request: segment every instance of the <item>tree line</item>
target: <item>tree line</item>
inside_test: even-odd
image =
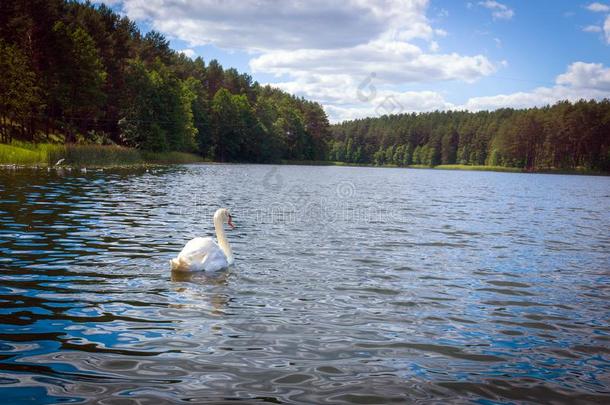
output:
[[[329,159],[352,163],[392,164],[400,166],[419,165],[433,166],[447,164],[480,165],[515,167],[530,170],[587,168],[586,169],[610,172],[610,100],[606,99],[599,101],[579,101],[575,103],[564,101],[542,108],[520,109],[502,109],[482,112],[452,111],[394,115],[348,121],[332,126],[332,139],[329,146]]]
[[[171,49],[165,37],[154,30],[143,34],[134,22],[103,5],[62,0],[15,0],[0,2],[0,142],[10,142],[15,138],[28,141],[52,141],[115,144],[155,151],[190,151],[220,161],[274,162],[281,159],[338,161],[350,163],[405,166],[451,164],[505,166],[522,168],[527,170],[588,168],[594,170],[610,171],[610,100],[561,102],[552,106],[520,110],[503,108],[492,112],[452,111],[394,115],[348,121],[331,126],[321,105],[268,86],[262,86],[246,74],[212,60],[206,64],[202,58],[192,59]]]
[[[201,57],[193,60],[171,49],[164,35],[154,31],[142,34],[134,22],[103,5],[61,0],[14,0],[0,3],[0,142],[10,142],[15,138],[32,141],[57,139],[58,134],[64,142],[85,142],[117,144],[155,151],[180,151],[197,152],[214,160],[268,162],[280,159],[321,160],[325,158],[330,131],[327,116],[320,105],[294,96],[275,88],[260,85],[249,76],[232,68],[226,69],[214,59],[206,64]]]

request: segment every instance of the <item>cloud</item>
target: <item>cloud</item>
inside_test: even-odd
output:
[[[187,48],[187,49],[177,51],[192,59],[196,57],[197,56],[195,51],[192,49]]]
[[[602,33],[606,43],[610,45],[610,15],[606,16],[605,20],[602,26],[595,25],[591,25],[585,26],[582,30],[583,32],[594,33]]]
[[[369,82],[361,89],[360,98],[365,98],[367,102],[358,104],[352,102],[345,105],[330,105],[325,108],[332,122],[371,116],[376,116],[409,112],[422,112],[438,110],[468,110],[472,111],[491,110],[502,108],[521,108],[540,107],[553,104],[562,100],[577,101],[581,99],[604,99],[610,92],[610,68],[598,63],[575,62],[570,64],[565,72],[557,76],[554,86],[535,88],[529,91],[470,98],[465,103],[460,105],[449,102],[439,92],[425,91],[416,92],[378,91]]]
[[[379,116],[389,114],[395,114],[411,112],[422,112],[438,110],[446,110],[455,109],[454,105],[446,101],[440,93],[429,91],[407,91],[403,92],[395,91],[382,91],[377,93],[366,103],[343,105],[327,105],[325,108],[331,122],[338,122],[346,120],[351,120],[359,118]]]
[[[602,28],[598,26],[594,25],[588,25],[582,29],[582,31],[587,32],[595,33],[603,31],[602,30]]]
[[[112,6],[119,4],[121,1],[122,0],[94,0],[93,3],[98,4],[102,4],[102,3],[109,7]]]
[[[604,90],[610,92],[610,68],[606,68],[600,63],[593,63],[575,62],[570,65],[567,72],[558,76],[556,80],[556,84],[570,86],[581,89],[589,89]]]
[[[578,62],[571,64],[565,72],[557,77],[553,86],[535,88],[530,91],[471,98],[460,104],[448,101],[442,92],[421,90],[424,84],[448,81],[472,83],[501,69],[506,63],[491,61],[485,55],[441,52],[442,38],[449,34],[427,18],[428,0],[347,0],[340,2],[321,0],[294,2],[274,0],[259,0],[255,2],[236,0],[124,0],[120,9],[134,20],[143,21],[169,37],[186,41],[188,47],[180,52],[190,57],[195,56],[194,47],[204,44],[212,44],[218,48],[241,51],[248,57],[252,72],[276,76],[271,84],[297,95],[321,102],[333,122],[360,117],[405,112],[457,109],[479,110],[506,107],[529,107],[550,104],[562,99],[603,98],[610,92],[610,69],[601,64]],[[508,6],[492,0],[474,3],[490,10],[494,19],[510,19],[516,14]],[[610,44],[610,16],[596,32],[604,32],[606,39]]]
[[[410,109],[445,108],[449,106],[439,94],[430,92],[400,92],[395,89],[410,84],[444,81],[465,81],[471,83],[496,71],[498,66],[482,54],[466,55],[455,53],[440,53],[439,40],[448,34],[440,27],[434,27],[427,17],[429,0],[347,0],[338,2],[323,0],[294,1],[260,0],[256,2],[236,0],[124,0],[122,11],[135,20],[148,22],[151,27],[167,35],[187,42],[190,48],[205,44],[212,44],[218,48],[246,51],[249,55],[249,65],[253,73],[274,75],[276,79],[272,85],[323,103],[331,115],[338,118],[366,112],[374,113],[378,105],[389,97]],[[358,88],[369,75],[375,75],[376,96],[364,104],[358,96]]]
[[[399,86],[410,83],[426,83],[450,80],[473,82],[483,76],[492,74],[498,67],[482,55],[464,56],[455,53],[445,54],[429,54],[414,45],[403,42],[379,40],[351,48],[332,50],[308,50],[268,52],[250,61],[251,70],[255,73],[270,73],[286,79],[272,84],[289,92],[321,102],[329,112],[331,120],[342,120],[355,115],[374,114],[380,104],[390,96],[402,101],[400,105],[411,111],[424,111],[430,109],[444,109],[450,107],[439,94],[428,92],[409,92],[403,93],[391,90]]]
[[[556,77],[555,85],[546,87],[542,86],[527,91],[471,98],[461,105],[449,102],[438,92],[426,91],[414,92],[378,91],[368,82],[359,95],[366,99],[366,103],[349,103],[345,105],[330,105],[325,108],[332,122],[350,119],[389,114],[432,111],[437,110],[468,110],[472,111],[491,110],[502,108],[521,108],[540,107],[553,104],[563,100],[577,101],[581,99],[599,99],[607,98],[610,91],[610,68],[598,63],[587,63],[578,61],[569,65],[566,71]]]
[[[403,40],[419,38],[429,39],[434,33],[425,16],[428,0],[380,0],[373,2],[362,0],[350,0],[338,2],[322,0],[310,0],[302,2],[267,0],[250,1],[234,0],[219,1],[215,0],[123,0],[123,10],[130,18],[149,21],[154,29],[186,41],[192,46],[212,44],[221,48],[254,51],[300,49],[304,48],[325,49],[354,46],[378,37],[384,32]]]
[[[485,0],[487,1],[482,1],[478,3],[479,5],[493,11],[492,12],[492,16],[494,20],[499,19],[503,19],[510,20],[515,15],[514,11],[504,4],[498,2],[494,0]]]
[[[568,68],[566,72],[557,76],[555,85],[551,87],[539,87],[527,92],[519,92],[492,96],[471,98],[459,108],[476,111],[481,110],[491,110],[504,107],[523,108],[548,105],[561,100],[577,101],[581,99],[602,99],[607,97],[610,91],[610,69],[598,63],[573,62]]]
[[[374,72],[382,82],[395,84],[449,80],[461,80],[471,82],[496,70],[496,66],[485,57],[480,55],[470,56],[463,56],[456,53],[446,54],[429,54],[422,51],[419,47],[405,42],[393,41],[372,41],[372,42],[351,48],[331,50],[308,50],[268,52],[249,61],[253,72],[268,73],[298,77],[309,74],[334,76],[347,74],[356,77],[363,77]]]
[[[595,2],[590,4],[586,7],[589,11],[598,12],[610,12],[610,6],[608,5],[597,2]]]
[[[446,9],[442,8],[438,11],[437,16],[439,18],[444,18],[449,17],[449,11]]]

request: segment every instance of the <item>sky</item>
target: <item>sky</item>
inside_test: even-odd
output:
[[[396,113],[465,109],[472,111],[543,106],[560,100],[599,99],[610,96],[610,0],[599,2],[572,0],[376,0],[107,0],[101,1],[135,21],[143,32],[153,29],[164,34],[174,49],[194,58],[201,56],[206,62],[216,58],[225,68],[232,67],[249,74],[261,84],[269,84],[322,104],[331,122]]]

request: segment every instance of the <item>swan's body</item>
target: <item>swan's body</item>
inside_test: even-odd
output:
[[[218,242],[217,244],[211,237],[198,237],[191,240],[186,244],[180,253],[177,258],[170,260],[171,269],[177,271],[197,271],[214,272],[225,269],[232,265],[234,261],[233,253],[226,237],[223,227],[225,221],[233,227],[231,216],[227,209],[218,209],[214,216],[214,225]]]

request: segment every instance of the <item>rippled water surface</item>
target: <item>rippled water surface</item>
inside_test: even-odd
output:
[[[483,404],[524,402],[609,403],[610,391],[610,178],[578,176],[360,168],[235,165],[197,165],[150,169],[77,172],[36,170],[0,171],[0,393],[3,403],[121,403],[208,402],[335,403],[474,402]],[[168,262],[191,237],[212,235],[211,215],[217,207],[230,207],[238,228],[228,234],[236,256],[236,265],[227,273],[211,277],[170,275]]]

